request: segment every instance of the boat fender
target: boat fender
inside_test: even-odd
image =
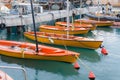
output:
[[[24,58],[24,48],[21,48],[22,58]]]
[[[0,29],[5,29],[6,28],[6,24],[5,23],[1,23],[0,25]]]
[[[52,43],[54,43],[54,40],[52,38],[48,37],[49,41]]]

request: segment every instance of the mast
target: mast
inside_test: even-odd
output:
[[[80,0],[80,19],[82,18],[81,13],[82,4],[82,0]],[[81,21],[80,20],[80,25],[81,25]]]
[[[38,44],[36,32],[35,20],[34,15],[33,4],[32,0],[30,0],[31,6],[32,17],[34,29],[35,38],[36,46],[36,52],[38,52]]]
[[[69,17],[69,0],[67,0],[67,39],[69,36],[69,22],[70,24]]]
[[[98,13],[97,11],[98,17],[98,21],[100,21],[99,15],[100,7],[100,0],[98,0]]]

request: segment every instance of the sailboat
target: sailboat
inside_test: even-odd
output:
[[[73,26],[79,28],[86,28],[91,30],[95,30],[97,26],[96,25],[83,23],[84,24],[74,23],[72,24],[71,22],[69,26],[72,27]],[[57,26],[63,26],[61,27],[67,26],[67,22],[63,22],[59,21],[54,24]]]
[[[39,42],[51,44],[60,45],[70,46],[84,48],[92,49],[96,49],[100,47],[103,41],[102,40],[98,40],[87,38],[76,36],[70,35],[68,34],[73,34],[69,31],[60,30],[62,31],[60,32],[61,31],[57,32],[57,30],[55,33],[48,30],[47,30],[49,27],[50,26],[45,25],[43,26],[42,27],[42,28],[39,29],[41,29],[44,27],[45,27],[46,31],[42,32],[36,32],[36,35]],[[25,36],[30,39],[35,40],[34,34],[35,36],[34,32],[24,32],[24,36]],[[58,28],[54,27],[51,27],[54,31],[55,30]],[[66,28],[68,28],[69,25],[68,24]],[[66,21],[69,21],[68,16],[67,18],[68,20]],[[61,26],[60,28],[62,28]],[[76,32],[77,34],[77,31]]]
[[[69,23],[69,27],[76,28],[87,28],[88,29],[89,28],[91,30],[95,30],[96,29],[96,25],[95,24],[91,24],[79,23],[75,23],[74,19],[75,15],[74,10],[72,13],[72,23],[59,21],[55,23],[56,26],[60,26],[65,27],[63,26],[67,27]],[[81,6],[82,3],[82,0],[80,2],[81,4],[80,4],[80,9],[82,5]],[[80,17],[81,19],[81,14]]]
[[[39,28],[40,31],[43,32],[48,32],[52,33],[65,34],[69,35],[80,34],[87,34],[88,33],[90,29],[86,28],[81,27],[83,28],[79,27],[70,27],[69,24],[70,26],[69,17],[69,7],[70,9],[69,5],[69,1],[68,0],[66,1],[67,3],[67,11],[66,9],[67,15],[67,27],[55,26],[45,25],[41,25]]]
[[[38,52],[36,52],[36,48],[35,44],[26,42],[11,41],[5,40],[0,40],[0,54],[3,55],[12,57],[21,58],[28,59],[32,59],[47,60],[51,60],[60,61],[73,63],[77,60],[76,57],[77,56],[79,56],[79,53],[74,52],[70,51],[57,48],[50,47],[42,45],[38,45]]]
[[[64,34],[59,34],[44,32],[37,32],[36,31],[37,35],[38,42],[47,43],[47,44],[62,45],[69,46],[82,48],[91,49],[97,49],[101,46],[103,41],[101,40],[94,39],[88,38],[77,36],[70,35],[68,36]],[[24,36],[32,40],[35,40],[34,33],[35,32],[24,32]]]
[[[74,21],[76,22],[74,23],[81,23],[79,22],[86,24],[94,24],[100,27],[111,26],[112,26],[114,22],[112,21],[102,21],[89,19],[79,19]]]
[[[82,34],[87,34],[88,33],[90,29],[82,28],[78,28],[80,27],[76,28],[68,27],[70,28],[58,26],[46,25],[41,25],[39,28],[40,32],[47,32],[59,34],[67,34],[69,31],[69,35]]]
[[[34,32],[35,35],[34,35],[36,43],[36,45],[32,43],[24,42],[13,41],[7,40],[0,40],[0,54],[3,55],[13,57],[19,58],[32,59],[47,60],[61,61],[66,62],[73,63],[77,61],[77,58],[75,57],[79,57],[80,54],[76,52],[68,51],[70,50],[65,50],[57,48],[51,47],[40,45],[38,45],[36,33],[35,27],[35,23],[34,16],[33,7],[32,0],[30,0],[31,4],[32,16],[33,18]]]
[[[106,26],[108,27],[113,25],[114,21],[104,20],[104,21],[101,21],[101,18],[103,18],[104,19],[105,17],[100,15],[101,15],[99,11],[100,11],[100,9],[99,6],[100,6],[99,2],[101,2],[98,0],[98,11],[96,13],[92,13],[90,12],[85,14],[86,17],[88,17],[89,19],[78,19],[78,20],[75,20],[75,23],[80,23],[81,22],[81,23],[85,23],[85,24],[96,24],[97,26],[99,26],[99,27],[106,27]],[[109,19],[110,17],[108,16]],[[96,14],[97,13],[97,14]]]

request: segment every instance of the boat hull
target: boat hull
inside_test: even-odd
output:
[[[35,46],[36,48],[35,44],[30,43],[26,43],[11,41],[0,40],[0,54],[3,55],[13,57],[19,58],[32,59],[47,60],[61,61],[66,62],[73,63],[77,60],[76,57],[77,56],[79,56],[79,53],[74,52],[61,49],[57,48],[49,47],[41,45],[39,45],[39,47],[40,51],[38,52],[35,51]],[[19,45],[23,47],[20,47],[20,49],[12,49],[8,47],[12,46],[14,45],[15,46]],[[22,49],[28,49],[26,50],[22,51],[24,50]],[[30,48],[32,49],[29,49]]]
[[[97,40],[84,40],[84,37],[82,41],[82,39],[83,38],[79,37],[72,39],[65,39],[67,38],[60,36],[62,37],[53,37],[55,36],[51,37],[53,36],[49,37],[46,37],[43,35],[44,36],[41,35],[37,36],[38,41],[44,43],[50,44],[61,45],[70,46],[83,48],[92,49],[98,49],[101,45],[103,41]],[[23,34],[28,38],[32,40],[35,40],[35,37],[32,35],[30,34],[32,33],[26,32]]]
[[[86,24],[94,24],[100,27],[111,26],[113,25],[113,21],[98,21],[90,18],[90,20],[88,19],[83,19],[74,21],[77,23],[81,23],[79,22]]]
[[[89,29],[82,28],[78,28],[72,29],[73,28],[69,29],[63,27],[63,29],[61,26],[61,29],[59,25],[59,27],[57,26],[51,26],[45,25],[41,25],[39,28],[40,31],[43,32],[47,32],[61,34],[68,34],[69,32],[70,35],[79,34],[87,34],[89,31]]]
[[[91,30],[95,30],[96,29],[96,25],[89,24],[79,23],[81,22],[77,23],[74,22],[73,25],[71,22],[70,27],[76,27],[89,28]],[[67,28],[67,22],[56,22],[55,25],[58,26],[64,26],[62,27],[66,26]]]

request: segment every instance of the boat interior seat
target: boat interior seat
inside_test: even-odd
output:
[[[53,52],[58,53],[62,53],[66,51],[62,50],[56,50]]]

